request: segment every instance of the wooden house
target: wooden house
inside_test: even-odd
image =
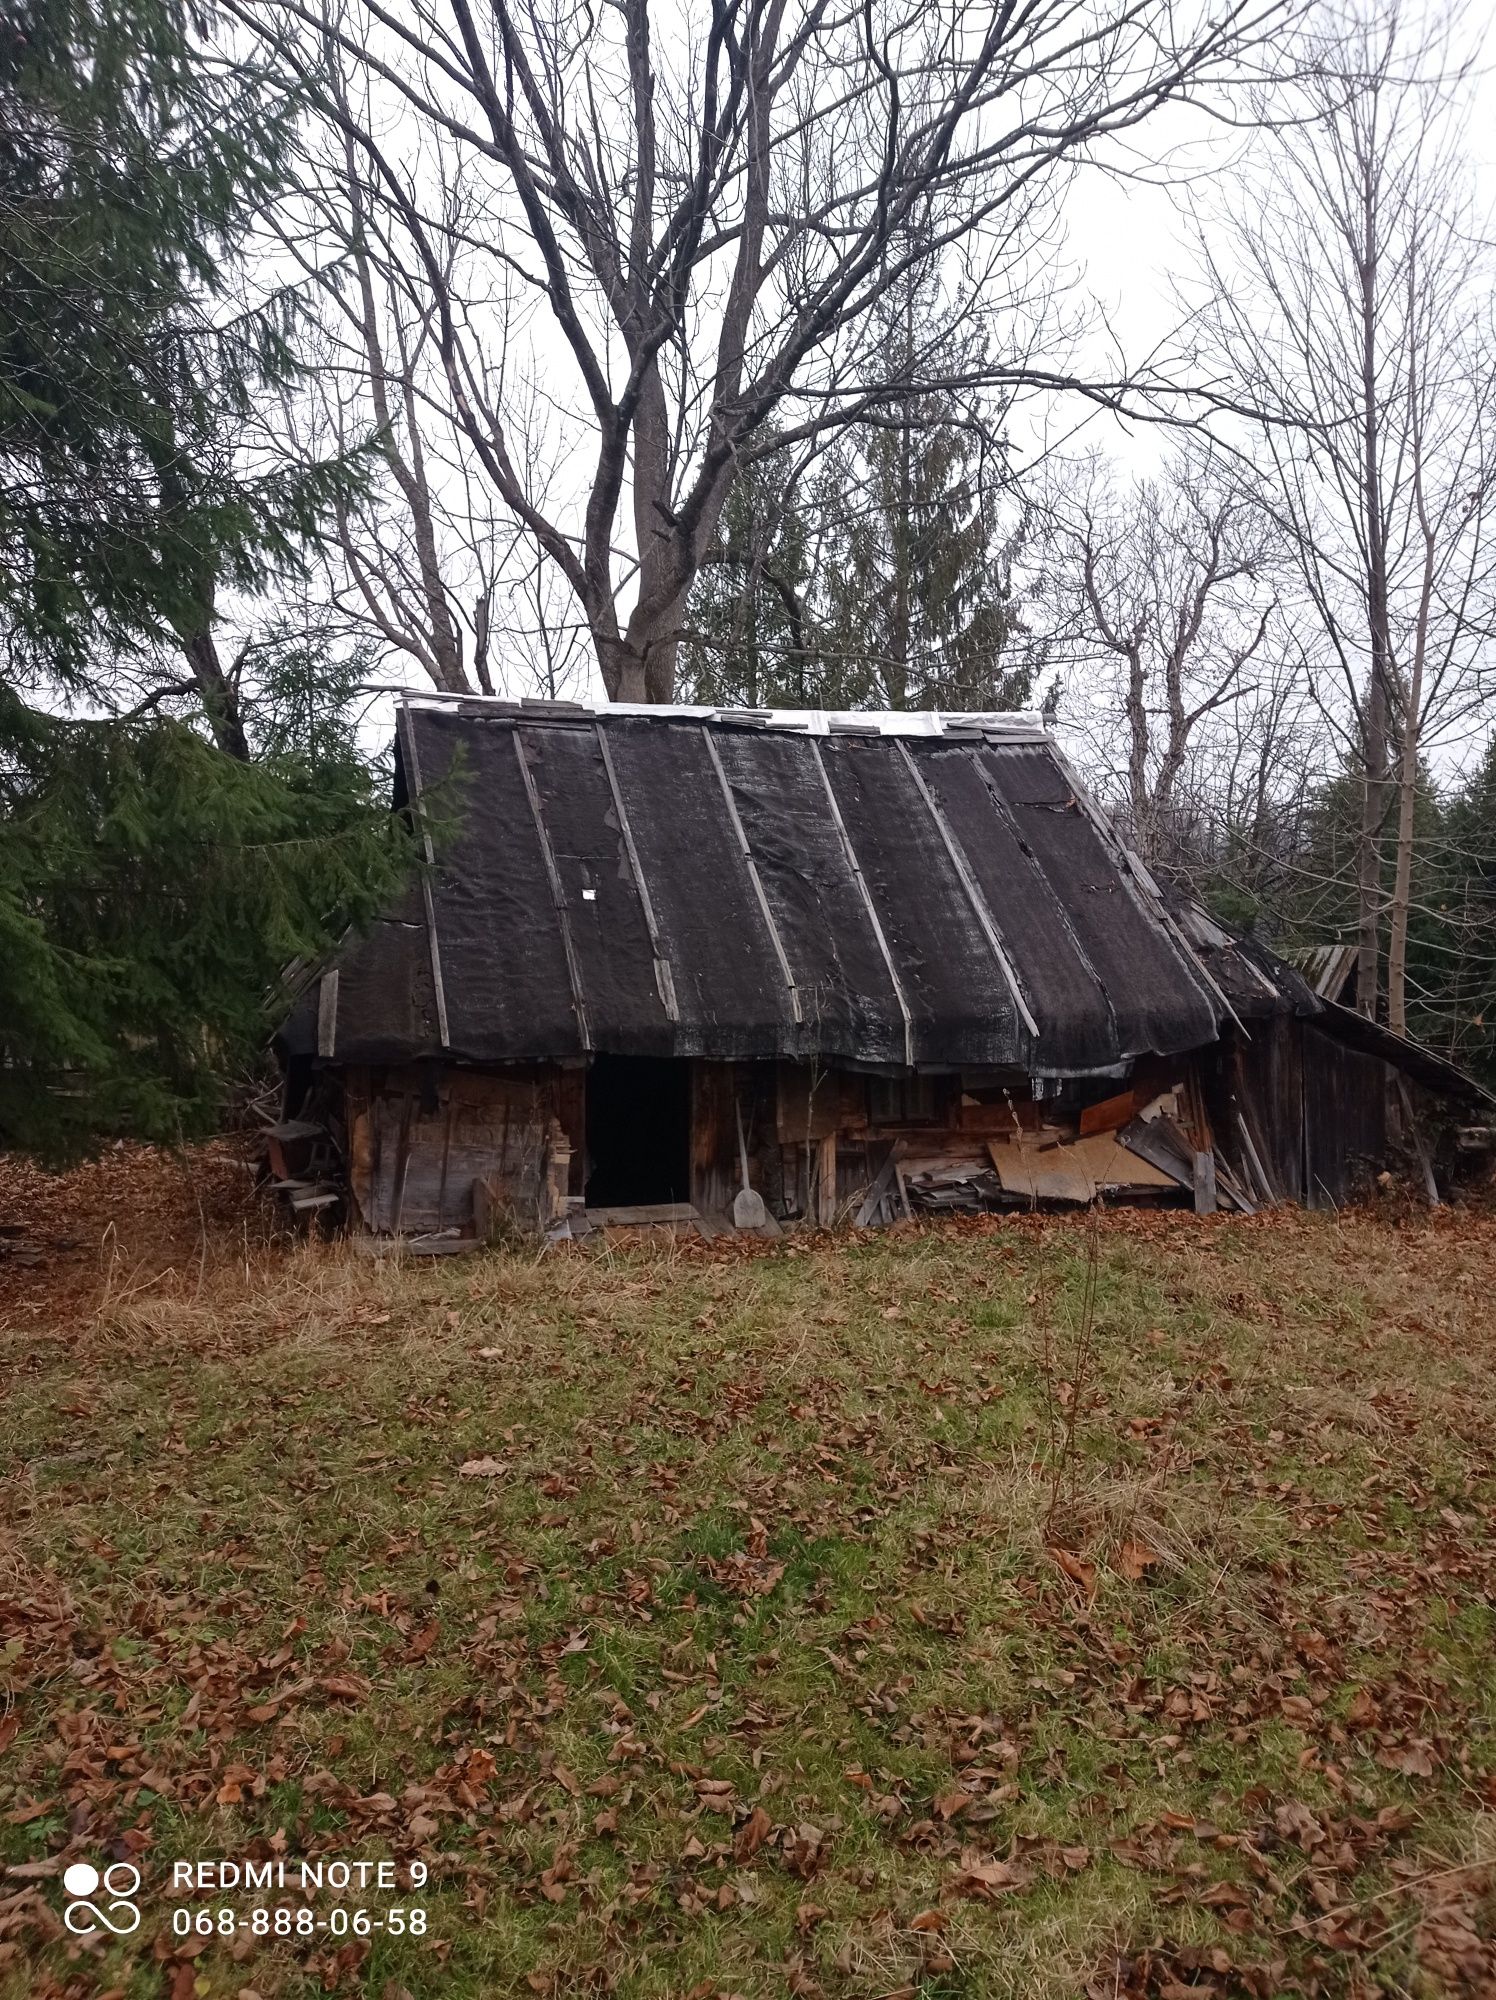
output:
[[[1458,1099],[1479,1093],[1458,1071],[1321,997],[1292,969],[1167,896],[1120,841],[1038,718],[1022,715],[764,713],[407,697],[398,713],[396,805],[421,827],[431,860],[402,903],[323,970],[279,1038],[289,1086],[278,1161],[283,1178],[320,1202],[329,1134],[361,1229],[402,1238],[461,1243],[505,1227],[573,1235],[620,1217],[725,1227],[744,1177],[768,1207],[769,1224],[875,1222],[913,1211],[1111,1198],[1247,1207],[1266,1201],[1339,1202],[1388,1155],[1388,1106],[1397,1078]]]

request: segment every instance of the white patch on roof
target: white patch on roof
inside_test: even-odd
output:
[[[1043,717],[1035,711],[955,712],[915,711],[829,711],[822,709],[737,709],[681,704],[616,703],[605,700],[549,700],[446,693],[423,689],[399,689],[400,700],[413,706],[458,704],[461,708],[542,719],[572,715],[638,717],[650,720],[679,719],[755,726],[823,736],[835,733],[872,733],[893,737],[941,736],[947,734],[995,733],[1017,741],[1050,740]]]

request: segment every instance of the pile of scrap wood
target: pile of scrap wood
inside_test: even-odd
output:
[[[1018,1131],[1010,1138],[989,1141],[988,1150],[1005,1194],[1030,1202],[1045,1200],[1085,1205],[1106,1194],[1122,1196],[1151,1195],[1192,1186],[1192,1170],[1178,1174],[1147,1156],[1154,1149],[1136,1150],[1117,1133],[1069,1137],[1044,1131],[1034,1135]],[[1139,1119],[1139,1138],[1151,1137],[1150,1128]],[[1190,1156],[1181,1150],[1181,1165]]]
[[[1224,1206],[1251,1213],[1255,1203],[1214,1149],[1201,1105],[1181,1103],[1182,1092],[1168,1091],[1140,1103],[1135,1092],[1125,1092],[1090,1107],[1068,1124],[1010,1116],[1005,1120],[971,1119],[988,1129],[960,1135],[943,1134],[938,1145],[906,1137],[896,1142],[855,1215],[857,1226],[871,1226],[917,1212],[990,1211],[1044,1204],[1083,1205],[1106,1199],[1177,1204],[1188,1199],[1201,1214]]]
[[[304,1119],[286,1119],[264,1126],[261,1131],[269,1188],[285,1201],[294,1219],[304,1226],[342,1202],[342,1167],[332,1135],[323,1123]]]

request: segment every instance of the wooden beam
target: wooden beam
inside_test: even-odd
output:
[[[996,923],[957,836],[928,786],[906,741],[899,737],[896,743],[912,779],[938,831],[989,947],[1011,993],[1020,1018],[1028,1033],[1037,1040],[1040,1030],[1019,984],[1015,971],[1001,940]]]
[[[693,1203],[672,1203],[624,1205],[590,1208],[586,1211],[589,1222],[595,1227],[620,1227],[694,1224],[699,1218],[697,1209]]]
[[[519,728],[515,727],[511,739],[543,856],[559,927],[582,1050],[591,1052],[592,1042],[579,964],[575,952],[566,904],[564,888],[544,820],[537,788],[527,760]]]
[[[808,740],[824,787],[836,828],[893,988],[903,1021],[906,1064],[912,1068],[914,1064],[912,1017],[889,947],[827,771],[819,742],[812,735]]]
[[[335,966],[323,974],[319,983],[317,1019],[317,1051],[320,1058],[332,1058],[335,1054],[339,980],[338,970]]]
[[[415,814],[421,831],[425,865],[422,871],[422,895],[428,935],[428,947],[440,1043],[444,1049],[451,1045],[431,878],[435,867],[434,848],[424,808],[422,780],[409,701],[404,701],[401,708],[412,810]]]
[[[664,950],[648,886],[639,858],[630,822],[602,723],[597,721],[594,727],[615,810],[654,955],[656,981],[664,1011],[671,1022],[679,1022],[679,1011],[670,961]]]
[[[882,1204],[885,1194],[894,1186],[899,1141],[890,1146],[888,1154],[880,1171],[868,1188],[855,1218],[854,1227],[862,1228],[870,1225]]]
[[[1236,1120],[1243,1143],[1245,1156],[1251,1172],[1255,1177],[1262,1195],[1269,1204],[1276,1203],[1280,1199],[1254,1142],[1247,1118],[1242,1110],[1237,1109]]]
[[[816,1207],[818,1225],[829,1230],[835,1223],[837,1200],[837,1135],[833,1130],[820,1141],[817,1150]]]
[[[1418,1158],[1430,1204],[1436,1207],[1442,1205],[1430,1157],[1424,1143],[1406,1081],[1400,1070],[1395,1073],[1396,1085],[1407,1124],[1409,1136]]]
[[[790,998],[793,1018],[798,1025],[804,1019],[796,981],[781,936],[772,914],[763,883],[734,799],[729,781],[710,727],[703,724],[702,733],[723,794],[729,817],[743,858]]]

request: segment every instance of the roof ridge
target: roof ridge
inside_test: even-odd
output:
[[[658,704],[615,702],[604,699],[558,699],[494,696],[402,687],[393,690],[403,706],[457,707],[459,711],[522,718],[528,721],[624,718],[650,720],[681,720],[821,735],[860,732],[895,737],[956,735],[991,732],[1024,740],[1054,740],[1041,712],[1029,710],[966,711],[743,708],[678,703]]]

